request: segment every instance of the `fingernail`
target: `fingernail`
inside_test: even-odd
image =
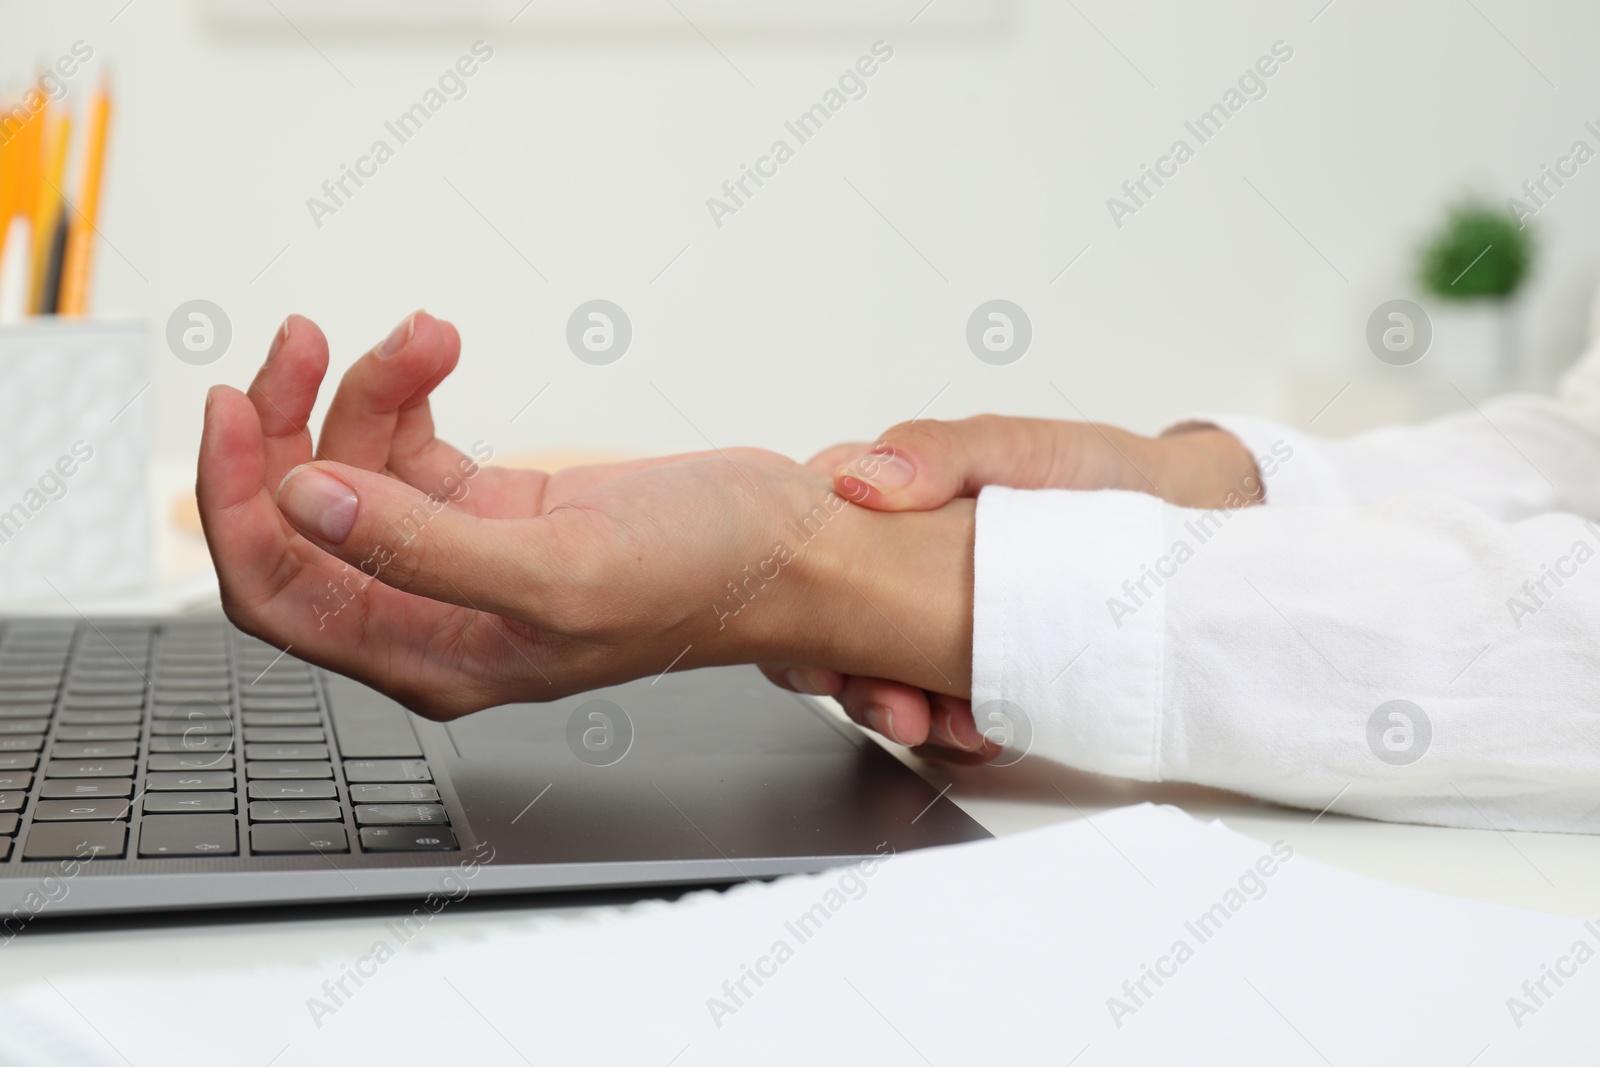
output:
[[[896,452],[867,452],[841,468],[841,472],[865,482],[883,493],[895,492],[911,484],[917,472],[908,459]]]
[[[389,358],[398,352],[414,335],[417,316],[423,313],[420,309],[406,317],[402,322],[398,324],[377,348],[376,353],[379,358]]]
[[[286,317],[274,337],[267,355],[267,360],[271,361],[278,353],[289,338],[290,328],[290,318]]]
[[[210,411],[214,398],[217,386],[213,386],[208,389],[206,396],[204,408],[207,413]]]
[[[277,501],[279,507],[295,526],[318,536],[330,544],[342,544],[353,529],[359,506],[357,495],[347,484],[315,468],[302,466],[290,471],[278,490]]]
[[[818,682],[815,675],[811,670],[801,667],[788,669],[785,674],[785,679],[788,685],[797,692],[809,695],[826,695],[824,689]]]
[[[894,732],[892,710],[882,705],[873,705],[868,707],[866,714],[868,725],[876,732],[897,743],[903,743]]]

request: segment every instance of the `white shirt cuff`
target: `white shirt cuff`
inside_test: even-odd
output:
[[[1279,423],[1250,416],[1228,415],[1199,415],[1179,421],[1163,432],[1163,436],[1179,428],[1200,425],[1214,426],[1236,437],[1255,458],[1266,489],[1265,504],[1279,506],[1347,506],[1359,502],[1322,441]]]
[[[972,704],[978,729],[1008,747],[1000,762],[1015,761],[1030,748],[1039,755],[1095,773],[1148,780],[1158,778],[1163,679],[1164,585],[1179,566],[1168,555],[1175,539],[1164,528],[1171,516],[1185,514],[1144,493],[1120,491],[1015,490],[991,486],[980,493],[976,521]]]

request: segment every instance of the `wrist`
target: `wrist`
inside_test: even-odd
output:
[[[885,678],[960,697],[970,694],[975,499],[959,499],[934,511],[887,513],[849,506],[838,514],[823,535],[813,539],[800,561],[793,599],[777,620],[786,629],[770,638],[779,646],[776,661],[816,664],[848,674]]]

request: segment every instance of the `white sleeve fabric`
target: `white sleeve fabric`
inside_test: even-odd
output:
[[[1479,404],[1476,408],[1416,425],[1386,427],[1344,439],[1319,440],[1264,420],[1234,416],[1197,416],[1178,424],[1208,423],[1234,434],[1257,456],[1287,447],[1294,454],[1269,485],[1266,504],[1339,506],[1375,502],[1403,492],[1433,489],[1473,504],[1491,516],[1508,521],[1559,511],[1600,519],[1600,344],[1596,344],[1567,372],[1555,397],[1516,393]]]
[[[1018,722],[1011,743],[1086,771],[1146,780],[1178,780],[1225,788],[1295,806],[1382,819],[1484,828],[1600,833],[1600,524],[1563,512],[1504,522],[1473,501],[1441,492],[1414,491],[1371,504],[1197,511],[1129,492],[1020,491],[990,487],[979,496],[976,539],[973,706],[981,730],[1000,712]]]

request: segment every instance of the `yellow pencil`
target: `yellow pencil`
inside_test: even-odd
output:
[[[91,261],[95,238],[105,149],[111,106],[109,87],[103,84],[89,104],[79,201],[69,207],[72,212],[62,280],[59,314],[81,318],[87,311]]]
[[[70,115],[51,116],[43,134],[42,172],[33,217],[33,236],[34,242],[32,284],[29,306],[32,313],[39,314],[45,310],[42,303],[47,282],[52,248],[63,202],[62,186],[72,125]]]

